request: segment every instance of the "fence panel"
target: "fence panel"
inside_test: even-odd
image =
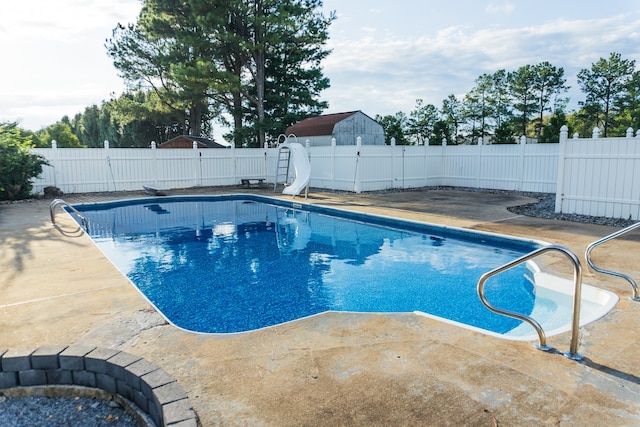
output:
[[[218,161],[219,172],[225,172],[224,177],[218,173],[217,179],[225,184],[213,184],[216,185],[233,185],[240,184],[241,179],[254,178],[258,178],[268,180],[272,179],[269,167],[268,155],[266,150],[262,148],[248,148],[244,149],[222,150],[227,152],[227,157]],[[209,151],[221,151],[219,150],[206,150]],[[222,163],[227,162],[227,167]]]
[[[398,156],[401,147],[395,147],[384,145],[359,146],[356,154],[358,163],[354,175],[354,180],[356,180],[356,191],[374,191],[394,188],[394,174],[397,179],[400,171]]]
[[[334,176],[333,181],[334,185],[333,189],[343,191],[360,191],[357,185],[358,174],[362,174],[362,153],[358,154],[360,152],[357,146],[335,146],[335,156],[333,160],[334,164]],[[315,150],[314,146],[311,150],[312,154]]]
[[[523,169],[521,173],[522,184],[520,190],[530,192],[555,193],[558,176],[557,177],[558,167],[559,144],[525,144],[524,159]]]
[[[426,154],[426,158],[424,168],[425,186],[436,186],[443,185],[444,167],[444,161],[446,146],[439,145],[439,146],[425,146]]]
[[[317,188],[335,189],[336,187],[335,179],[336,171],[336,162],[334,161],[338,147],[334,146],[320,146],[316,147],[310,147],[310,154],[311,172],[310,185]]]
[[[198,150],[190,149],[153,149],[147,151],[147,160],[155,163],[153,170],[155,171],[154,184],[161,188],[187,188],[197,185],[196,181],[197,177],[196,156]]]
[[[556,211],[560,212],[638,220],[640,219],[640,162],[640,138],[618,138],[568,139],[566,137],[561,139],[560,152],[561,174],[558,178],[559,191],[556,200]]]
[[[504,190],[519,190],[521,186],[521,179],[524,168],[524,157],[523,153],[524,149],[524,144],[513,145],[484,145],[478,146],[479,151],[478,158],[479,165],[478,175],[477,188],[488,188]]]
[[[442,185],[451,186],[472,187],[476,188],[480,169],[480,155],[482,146],[443,146]]]
[[[312,165],[311,185],[320,188],[354,192],[442,185],[552,193],[557,192],[556,211],[608,217],[640,219],[640,137],[568,139],[565,133],[560,144],[541,144],[449,146],[344,146],[310,147],[309,154]],[[66,193],[136,190],[147,184],[163,188],[182,188],[201,186],[238,185],[243,178],[262,178],[271,183],[275,175],[277,149],[128,149],[114,148],[68,149],[40,148],[32,151],[46,157],[51,165],[44,166],[42,175],[34,181],[34,191],[41,194],[45,186],[56,186]]]
[[[393,169],[394,175],[391,179],[395,188],[419,188],[427,185],[426,172],[427,150],[425,146],[396,146],[394,152],[397,166]]]
[[[310,147],[309,154],[312,164],[311,186],[346,191],[372,191],[388,189],[443,185],[531,191],[554,191],[557,166],[557,150],[547,150],[557,145],[466,146],[343,146]],[[185,188],[195,186],[237,185],[244,178],[262,178],[271,183],[275,175],[277,149],[144,149],[35,149],[52,163],[35,182],[34,190],[40,194],[45,186],[57,186],[67,193],[82,192],[135,190],[145,185],[167,188]]]
[[[51,165],[43,167],[43,176],[34,181],[34,191],[41,192],[45,186],[56,186],[66,193],[97,192],[114,191],[114,187],[111,179],[109,166],[110,158],[106,154],[104,149],[90,149],[69,148],[65,149],[33,149],[32,151],[45,157]]]
[[[156,171],[154,167],[154,163],[147,161],[150,149],[120,148],[113,148],[106,150],[102,150],[107,159],[108,175],[107,179],[108,187],[113,191],[128,191],[141,189],[143,185],[148,185],[154,182]]]

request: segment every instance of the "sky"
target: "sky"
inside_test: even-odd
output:
[[[328,47],[333,52],[323,61],[323,70],[332,86],[320,95],[330,104],[325,113],[360,110],[369,116],[392,115],[400,111],[407,114],[415,108],[417,98],[439,108],[450,93],[461,97],[471,90],[480,75],[502,69],[513,71],[524,65],[534,65],[544,61],[563,68],[569,86],[570,110],[583,100],[576,78],[578,71],[615,52],[640,64],[640,3],[636,0],[535,0],[456,0],[442,1],[422,0],[324,0],[323,12],[335,11],[337,18],[330,26]],[[0,122],[19,121],[21,127],[35,131],[57,122],[65,115],[72,117],[87,107],[117,97],[125,90],[125,85],[106,53],[105,42],[117,24],[134,23],[141,8],[140,0],[20,0],[4,4],[0,29],[0,50],[3,59],[0,74]]]

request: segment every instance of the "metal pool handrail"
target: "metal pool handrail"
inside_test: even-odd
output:
[[[574,269],[574,291],[570,351],[563,354],[567,357],[574,360],[581,360],[582,356],[577,353],[579,330],[580,307],[581,301],[582,279],[582,268],[578,257],[570,250],[562,246],[556,245],[549,245],[533,251],[521,257],[502,266],[483,274],[479,280],[477,287],[477,291],[481,301],[487,308],[493,312],[524,321],[530,324],[537,332],[539,339],[539,344],[533,345],[537,348],[544,351],[550,350],[546,343],[546,336],[543,329],[538,322],[529,316],[493,306],[486,298],[484,291],[485,282],[491,277],[503,272],[527,261],[549,251],[556,251],[565,255],[572,262]]]
[[[83,229],[86,231],[88,228],[88,222],[87,218],[78,211],[72,206],[65,201],[61,199],[54,199],[50,205],[50,214],[51,222],[54,226],[56,225],[55,220],[55,208],[59,206],[63,206],[68,208],[76,215],[81,219]]]
[[[627,227],[602,238],[590,244],[585,251],[585,257],[588,264],[592,269],[598,272],[622,278],[629,282],[633,291],[633,295],[629,299],[636,301],[640,301],[640,297],[638,287],[633,278],[623,273],[610,270],[604,269],[595,265],[591,259],[591,253],[593,249],[599,245],[624,234],[636,228],[640,227],[640,221]]]

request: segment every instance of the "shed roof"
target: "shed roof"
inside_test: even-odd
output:
[[[321,136],[332,135],[335,124],[357,113],[359,111],[350,111],[352,112],[347,112],[324,115],[308,118],[288,127],[285,133],[287,136],[292,134],[298,137],[311,136]]]

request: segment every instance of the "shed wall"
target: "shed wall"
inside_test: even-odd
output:
[[[351,116],[337,123],[334,127],[334,132],[333,136],[336,140],[336,145],[355,145],[357,137],[361,137],[362,145],[385,145],[384,129],[381,125],[361,112],[357,112]]]

